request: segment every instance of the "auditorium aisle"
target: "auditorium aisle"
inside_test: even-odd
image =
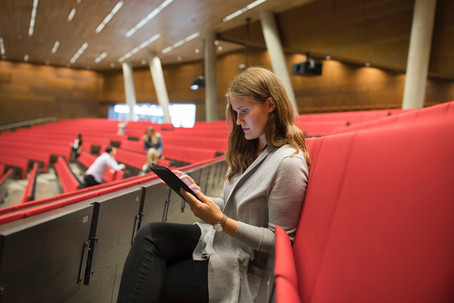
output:
[[[47,173],[39,173],[37,177],[37,182],[35,192],[35,200],[44,198],[56,195],[61,193],[58,180],[54,170],[51,167]],[[22,180],[12,180],[8,185],[8,195],[5,197],[4,202],[0,207],[6,207],[14,205],[20,203],[26,187],[28,181],[26,178]]]

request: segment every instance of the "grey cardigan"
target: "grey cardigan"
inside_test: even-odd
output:
[[[306,190],[308,178],[308,167],[302,152],[295,154],[296,150],[287,144],[279,148],[267,147],[245,171],[237,175],[232,183],[225,182],[222,197],[213,199],[218,204],[227,216],[239,221],[239,228],[232,237],[222,232],[215,232],[211,225],[200,223],[196,223],[201,227],[202,233],[198,244],[193,253],[193,260],[204,260],[209,259],[208,276],[209,298],[211,302],[253,302],[264,295],[258,293],[266,290],[261,284],[267,282],[263,279],[270,274],[266,270],[266,264],[269,254],[274,255],[275,236],[273,228],[277,225],[282,226],[293,240],[298,222]]]

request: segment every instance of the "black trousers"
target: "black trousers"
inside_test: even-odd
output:
[[[117,303],[136,302],[208,302],[208,261],[192,261],[192,253],[199,240],[201,233],[200,228],[196,225],[191,225],[171,223],[155,222],[143,226],[138,232],[129,253],[123,270]]]
[[[82,188],[84,188],[97,185],[101,183],[98,183],[92,175],[85,175],[84,180],[84,185],[83,183]]]

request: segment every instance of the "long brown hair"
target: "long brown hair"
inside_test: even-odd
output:
[[[149,126],[146,131],[143,138],[144,141],[147,141],[151,139],[151,143],[153,144],[157,144],[158,140],[158,138],[159,134],[155,132],[154,128],[151,126]]]
[[[230,97],[246,97],[258,103],[265,103],[270,96],[275,104],[275,110],[270,113],[265,129],[265,133],[267,144],[275,147],[279,147],[288,144],[295,148],[298,151],[302,151],[308,165],[310,164],[310,160],[302,131],[295,125],[293,108],[285,89],[282,83],[276,75],[267,69],[258,67],[250,67],[236,77],[231,84],[226,94],[227,100],[227,107],[226,111],[227,121],[231,130],[229,135],[228,144],[228,149],[226,153],[226,160],[229,166],[229,169],[226,177],[228,181],[232,181],[233,176],[250,165],[255,160],[258,147],[258,139],[246,140],[241,127],[236,124],[237,114],[233,109],[230,102]]]

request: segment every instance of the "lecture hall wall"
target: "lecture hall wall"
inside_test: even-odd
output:
[[[89,117],[106,118],[109,105],[125,102],[123,75],[121,69],[102,73],[91,71],[0,61],[0,125],[44,117],[70,118]],[[291,80],[300,113],[377,109],[386,108],[401,108],[405,81],[405,72],[387,70],[331,60],[323,60],[323,72],[321,76],[309,77],[291,75]],[[195,103],[197,107],[196,121],[205,121],[204,90],[190,91],[190,82],[202,73],[201,61],[182,64],[164,65],[163,70],[169,97],[171,103]],[[225,92],[231,81],[240,71],[239,67],[244,61],[244,51],[240,51],[217,56],[218,119],[225,119]],[[147,66],[134,68],[133,76],[137,103],[157,103],[156,95],[150,71]],[[435,78],[429,78],[426,85],[425,106],[451,101],[454,95],[454,81]],[[265,49],[250,47],[248,58],[248,66],[261,66],[271,69],[269,54]],[[289,71],[292,64],[304,61],[306,56],[298,54],[287,54],[286,58]]]

